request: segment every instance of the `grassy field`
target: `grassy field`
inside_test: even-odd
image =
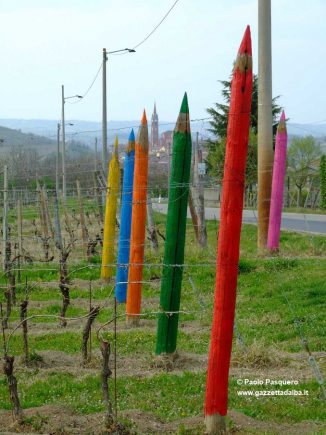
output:
[[[326,363],[325,275],[326,265],[326,237],[282,232],[280,254],[273,256],[256,256],[256,226],[243,225],[236,314],[236,328],[231,365],[228,428],[231,433],[273,434],[278,433],[325,433],[325,403],[302,343],[305,339],[321,371],[325,373]],[[216,247],[218,222],[208,222],[208,247],[204,251],[197,247],[191,222],[188,221],[186,254],[181,309],[189,314],[180,314],[178,344],[178,356],[173,365],[163,366],[154,355],[156,332],[156,312],[159,307],[159,298],[163,242],[157,255],[146,246],[142,309],[143,316],[140,327],[131,329],[125,325],[124,305],[118,306],[116,351],[117,357],[116,387],[118,419],[133,433],[149,433],[202,434],[204,392],[214,290]],[[92,359],[86,366],[82,366],[81,353],[82,331],[86,319],[69,321],[66,328],[62,328],[55,317],[38,317],[29,321],[29,343],[31,360],[27,367],[22,358],[22,334],[20,328],[9,337],[19,318],[19,303],[24,295],[24,284],[17,287],[17,304],[12,313],[10,328],[5,332],[10,355],[16,355],[15,370],[21,402],[25,412],[24,431],[38,433],[69,433],[93,434],[102,433],[104,410],[101,394],[99,343],[95,333],[101,324],[113,318],[113,285],[103,286],[99,279],[99,255],[89,265],[76,254],[70,264],[71,280],[71,303],[67,313],[68,317],[86,316],[89,309],[89,284],[92,288],[92,304],[102,308],[93,328],[92,341]],[[35,263],[21,272],[23,283],[26,276],[30,287],[28,315],[59,315],[61,298],[57,283],[57,263]],[[23,431],[20,427],[12,426],[11,409],[5,378],[0,374],[0,431]],[[293,387],[285,386],[262,387],[258,385],[247,387],[240,383],[246,380],[293,380],[299,383]],[[302,396],[255,396],[259,390],[306,390],[309,394]],[[113,322],[103,329],[104,336],[114,344]],[[155,219],[163,234],[165,217],[157,214]],[[114,404],[114,379],[110,384],[111,396]],[[242,395],[248,390],[254,391],[253,396]],[[3,276],[0,281],[2,287],[6,284]]]

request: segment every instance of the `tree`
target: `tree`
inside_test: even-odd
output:
[[[326,209],[326,155],[324,155],[321,157],[320,166],[320,185],[321,203],[321,208]]]
[[[219,82],[223,85],[222,96],[225,104],[217,103],[211,108],[206,110],[211,116],[209,132],[214,135],[214,139],[207,141],[208,152],[207,161],[208,171],[211,176],[217,177],[218,181],[222,180],[224,166],[225,148],[225,141],[227,130],[230,98],[231,84],[231,80]],[[253,89],[251,109],[251,129],[249,138],[246,174],[246,182],[249,186],[257,182],[257,141],[258,119],[258,76],[254,74],[253,83]],[[273,127],[275,135],[278,122],[278,116],[281,112],[282,108],[275,103],[278,97],[274,97],[272,110],[273,116]]]
[[[303,206],[303,197],[302,199],[303,190],[309,179],[313,180],[316,176],[316,172],[319,165],[319,160],[322,154],[321,148],[313,136],[306,136],[304,137],[294,137],[291,142],[288,152],[288,172],[298,190],[297,195],[297,207]]]

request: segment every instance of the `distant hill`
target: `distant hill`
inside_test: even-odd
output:
[[[10,138],[10,144],[21,144],[31,146],[38,149],[39,153],[46,154],[52,150],[56,143],[57,127],[57,120],[19,119],[0,119],[0,135],[0,139],[6,139],[2,146],[6,147]],[[94,150],[95,138],[98,138],[98,149],[101,150],[102,135],[100,122],[73,120],[68,121],[74,125],[66,125],[66,138],[67,142],[71,141],[88,146]],[[324,145],[322,145],[325,150],[326,134],[326,124],[301,124],[288,122],[287,126],[289,137],[311,135],[317,138]],[[116,134],[118,134],[120,143],[126,143],[132,126],[137,134],[139,124],[139,120],[124,120],[120,121],[108,121],[108,144],[112,146]],[[160,120],[160,132],[174,129],[174,123]],[[210,132],[206,132],[200,123],[200,129],[206,136],[210,136]],[[192,124],[192,129],[196,132],[196,124]]]
[[[100,122],[73,120],[68,121],[74,125],[66,125],[66,137],[67,141],[72,140],[77,140],[82,143],[94,148],[95,138],[98,138],[98,149],[101,149],[102,135],[102,126]],[[0,119],[0,125],[14,129],[20,130],[25,133],[31,133],[42,136],[51,138],[56,141],[57,129],[57,121],[53,120],[35,120],[13,119]],[[134,128],[136,134],[141,121],[137,120],[123,121],[108,121],[108,143],[113,145],[115,135],[118,134],[120,143],[127,143],[131,128]],[[174,129],[174,123],[163,122],[160,128],[160,132]]]
[[[0,125],[0,152],[3,153],[9,151],[14,146],[22,146],[28,148],[32,148],[37,149],[40,155],[44,155],[56,150],[56,142],[48,137],[42,136],[37,135],[32,133],[23,133],[22,131],[10,128],[4,127]]]
[[[326,124],[304,124],[292,123],[288,123],[287,125],[287,129],[289,134],[294,136],[304,136],[311,135],[317,138],[321,138],[326,137]]]
[[[15,129],[2,126],[0,120],[0,154],[11,152],[13,147],[21,146],[25,148],[36,149],[40,156],[45,156],[51,154],[55,154],[57,149],[57,141],[44,135],[35,134],[32,132],[25,133],[20,130]],[[67,153],[73,155],[79,155],[89,153],[90,149],[89,147],[72,137],[72,138],[67,137]]]

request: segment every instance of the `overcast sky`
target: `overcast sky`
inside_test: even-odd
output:
[[[100,65],[103,47],[112,50],[134,46],[149,33],[171,6],[175,0],[6,0],[0,4],[0,78],[0,118],[58,119],[60,115],[61,84],[65,85],[66,95],[83,94],[91,83]],[[252,28],[254,69],[257,73],[257,0],[180,0],[161,27],[133,54],[108,57],[108,118],[116,120],[140,119],[143,106],[151,113],[155,99],[160,120],[175,120],[184,91],[188,92],[191,118],[207,117],[205,109],[221,98],[218,80],[228,79],[246,24]],[[273,95],[281,94],[280,102],[293,122],[318,122],[326,119],[325,100],[326,42],[326,0],[272,0],[273,52]],[[83,102],[66,106],[67,118],[99,121],[101,117],[101,76]]]

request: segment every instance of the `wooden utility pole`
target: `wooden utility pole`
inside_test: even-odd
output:
[[[3,270],[6,271],[7,267],[6,253],[8,238],[8,167],[6,164],[4,167],[4,181],[3,202],[3,243],[2,252]]]
[[[60,155],[60,123],[58,123],[57,126],[57,144],[56,163],[56,191],[58,195],[59,189],[59,184],[60,186],[59,179],[59,173]]]
[[[66,201],[66,177],[65,158],[65,113],[64,106],[65,102],[64,93],[64,85],[62,85],[62,120],[61,124],[62,132],[62,193],[64,204]]]
[[[258,247],[261,251],[266,248],[269,222],[269,216],[272,178],[273,158],[273,127],[272,104],[272,67],[271,44],[271,0],[259,0],[258,3]]]
[[[107,175],[108,152],[107,149],[107,100],[106,77],[106,69],[107,55],[106,48],[103,48],[103,54],[102,77],[102,168],[105,175]]]

